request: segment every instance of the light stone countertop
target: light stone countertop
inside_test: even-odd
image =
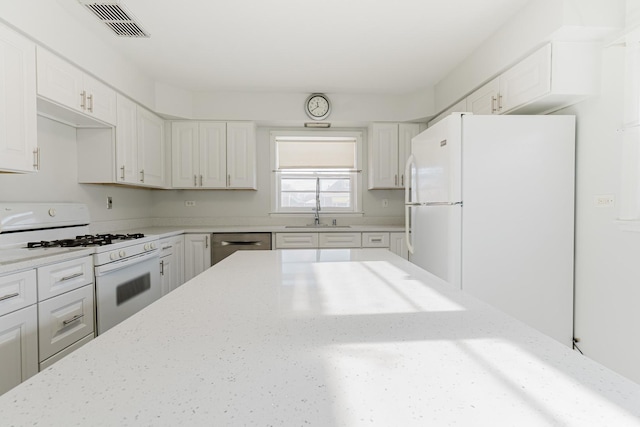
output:
[[[254,226],[236,225],[234,226],[192,226],[146,227],[129,230],[118,231],[121,232],[138,232],[147,235],[156,235],[161,239],[175,235],[187,233],[239,233],[262,232],[279,233],[286,232],[290,233],[313,232],[405,232],[404,226],[392,225],[351,225],[347,227],[343,226],[335,227],[331,226],[317,227],[288,227],[281,225],[260,225]]]
[[[239,251],[39,374],[0,397],[1,425],[204,426],[427,426],[459,425],[464,426],[625,426],[640,425],[640,386],[443,282],[385,249],[340,250]]]

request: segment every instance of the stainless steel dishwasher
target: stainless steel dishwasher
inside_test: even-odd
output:
[[[222,260],[238,250],[271,250],[271,233],[212,233],[211,257],[212,265]]]

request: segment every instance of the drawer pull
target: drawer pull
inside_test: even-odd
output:
[[[81,271],[80,273],[76,273],[71,275],[62,277],[60,280],[60,282],[69,280],[83,276],[83,274]]]
[[[0,301],[2,301],[17,297],[21,294],[18,293],[12,293],[14,294],[10,294],[0,297]]]
[[[374,242],[382,242],[382,238],[372,238],[371,241]]]
[[[79,314],[77,315],[76,315],[70,319],[66,320],[63,321],[63,325],[66,326],[84,317],[84,314]]]

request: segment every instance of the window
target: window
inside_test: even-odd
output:
[[[308,131],[272,131],[271,136],[271,147],[273,171],[273,211],[277,213],[313,213],[319,204],[321,213],[359,213],[361,204],[359,171],[360,165],[362,137],[360,132]]]

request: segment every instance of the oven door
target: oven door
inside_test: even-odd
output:
[[[161,296],[160,288],[159,255],[157,251],[153,251],[134,257],[100,266],[95,267],[96,289],[97,333],[101,334],[155,301]]]

